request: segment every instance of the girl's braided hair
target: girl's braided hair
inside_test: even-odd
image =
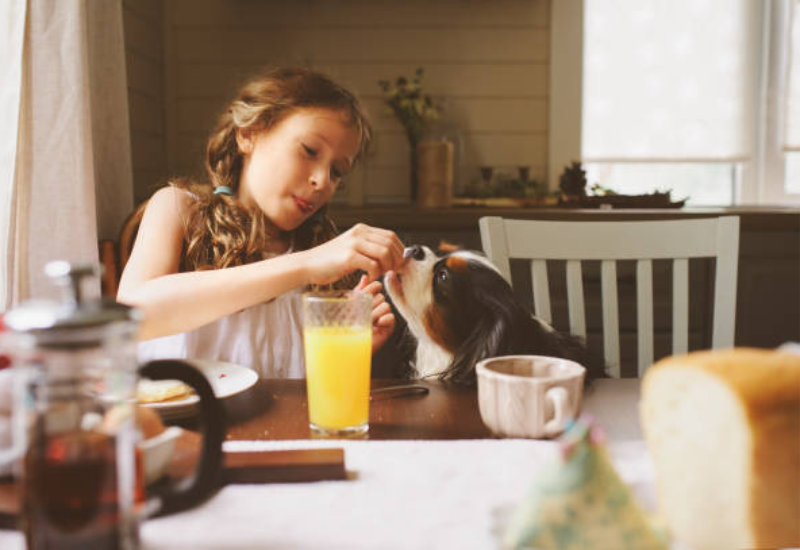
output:
[[[189,190],[197,199],[187,221],[187,231],[182,268],[186,270],[216,269],[252,263],[274,255],[277,239],[282,234],[258,208],[246,208],[233,197],[213,193],[213,189],[225,185],[237,194],[243,159],[236,140],[236,131],[246,129],[257,131],[268,130],[289,115],[302,108],[325,108],[341,112],[360,135],[360,147],[354,163],[362,158],[371,141],[371,128],[359,101],[353,94],[324,74],[306,68],[286,67],[268,70],[245,85],[220,118],[207,143],[205,165],[209,183],[202,184],[181,178],[171,181],[173,185]],[[338,234],[336,226],[327,214],[327,204],[294,231],[294,251],[304,250],[326,242]],[[351,275],[334,286],[353,287],[355,280]]]

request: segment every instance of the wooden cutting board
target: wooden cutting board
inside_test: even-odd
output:
[[[223,482],[228,483],[261,483],[284,482],[300,482],[326,480],[341,480],[347,478],[344,460],[344,450],[340,448],[322,448],[314,449],[247,452],[225,452],[224,463]]]

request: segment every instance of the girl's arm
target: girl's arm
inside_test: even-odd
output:
[[[190,330],[253,305],[267,301],[290,290],[312,283],[325,284],[337,280],[345,274],[362,268],[373,278],[401,263],[403,245],[392,232],[360,225],[319,247],[246,265],[223,269],[178,273],[184,236],[184,222],[194,199],[183,191],[168,186],[154,194],[145,211],[131,256],[123,272],[117,297],[118,301],[139,307],[145,315],[138,338],[147,339]]]

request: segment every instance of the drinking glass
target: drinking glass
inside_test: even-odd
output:
[[[352,291],[334,291],[330,292],[309,292],[302,295],[304,343],[310,428],[313,433],[324,436],[347,437],[363,434],[368,431],[368,425],[371,355],[371,324],[372,298],[371,294]]]

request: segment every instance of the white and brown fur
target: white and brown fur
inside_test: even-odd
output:
[[[413,376],[420,378],[437,377],[443,380],[469,384],[475,384],[475,364],[482,359],[499,355],[532,354],[562,357],[577,361],[587,367],[587,380],[604,376],[602,365],[590,356],[581,340],[571,335],[556,331],[546,323],[531,315],[519,302],[508,283],[493,264],[483,254],[467,251],[457,251],[438,258],[428,247],[413,246],[406,249],[402,266],[386,279],[385,284],[389,297],[416,340],[416,353]]]

